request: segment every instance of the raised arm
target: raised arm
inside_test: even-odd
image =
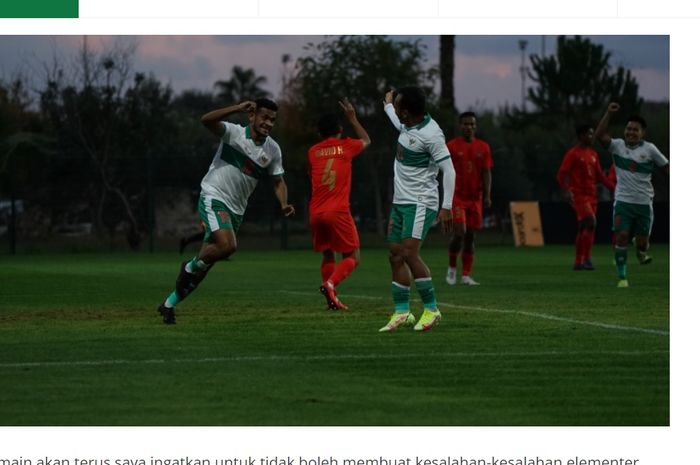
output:
[[[363,149],[370,145],[371,141],[368,134],[357,118],[355,110],[353,106],[346,97],[341,101],[339,103],[346,117],[353,128],[357,136],[363,143]]]
[[[611,141],[611,137],[608,132],[608,128],[610,119],[613,113],[615,113],[620,110],[620,105],[614,102],[609,104],[607,110],[605,114],[600,121],[598,125],[594,134],[594,138],[600,141],[604,147],[608,147]]]
[[[393,103],[394,95],[394,91],[390,91],[385,94],[384,101],[384,110],[385,112],[396,129],[400,131],[401,129],[401,124],[394,108]]]
[[[251,101],[245,101],[238,104],[215,110],[205,114],[201,118],[202,124],[210,131],[217,136],[220,137],[225,133],[225,127],[222,122],[223,119],[230,115],[235,113],[255,111],[255,103]]]

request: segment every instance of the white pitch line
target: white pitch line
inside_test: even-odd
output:
[[[443,307],[477,311],[489,313],[512,314],[525,316],[549,320],[558,321],[615,330],[646,333],[665,336],[669,335],[669,331],[620,325],[594,321],[573,319],[550,314],[517,310],[499,309],[453,304],[440,301],[439,306]],[[342,294],[347,297],[368,300],[387,300],[380,297],[362,295]],[[307,292],[285,291],[279,291],[287,294],[304,295],[316,295],[316,293]]]
[[[643,356],[655,354],[668,354],[669,350],[653,351],[558,351],[523,352],[450,352],[383,354],[340,354],[318,355],[256,355],[228,357],[190,359],[154,359],[132,360],[121,359],[107,360],[61,361],[27,362],[18,362],[0,363],[0,369],[7,368],[35,368],[73,366],[89,366],[138,365],[153,365],[175,363],[225,363],[265,361],[301,362],[322,361],[367,360],[381,360],[430,357],[439,358],[462,358],[505,357],[540,357],[588,355],[597,356]]]

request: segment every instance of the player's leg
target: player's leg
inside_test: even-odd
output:
[[[175,306],[191,294],[206,276],[211,267],[218,261],[226,258],[235,252],[237,245],[235,231],[239,228],[242,221],[242,216],[231,213],[224,204],[215,200],[200,198],[200,216],[205,228],[205,237],[200,251],[192,260],[183,262],[175,284],[175,289],[159,307],[158,311],[163,317],[164,324],[175,324]]]
[[[330,277],[335,269],[336,265],[336,257],[334,252],[330,249],[322,250],[322,260],[320,268],[320,272],[322,280],[322,282],[326,282]]]
[[[406,234],[405,230],[405,216],[407,215],[406,206],[393,205],[390,214],[388,235],[389,245],[389,261],[392,273],[392,280],[391,287],[394,306],[394,311],[388,323],[378,330],[381,332],[392,332],[404,325],[411,325],[415,323],[415,318],[410,311],[409,303],[410,297],[410,288],[412,276],[411,272],[405,261],[401,239]]]
[[[320,288],[320,292],[326,297],[329,308],[346,310],[349,308],[339,300],[337,296],[337,287],[352,273],[359,263],[359,237],[356,226],[352,217],[349,212],[328,212],[328,226],[330,248],[334,251],[340,252],[343,258],[338,263],[329,277],[325,280]]]
[[[614,205],[614,229],[616,240],[614,253],[618,276],[618,287],[629,287],[627,276],[627,252],[629,241],[629,233],[632,223],[632,218],[630,209],[630,205],[623,202],[616,201]]]
[[[462,245],[466,227],[466,218],[464,208],[460,207],[453,207],[452,211],[453,219],[453,232],[448,245],[448,266],[446,278],[447,284],[452,285],[456,284],[457,280],[457,273],[456,269],[457,265],[457,259],[462,249]]]
[[[591,205],[589,214],[584,217],[581,222],[581,229],[580,233],[582,237],[582,255],[583,257],[582,266],[584,270],[594,270],[594,267],[592,263],[592,249],[595,237],[596,219],[594,207]]]
[[[330,232],[325,212],[310,216],[310,224],[312,236],[312,243],[314,251],[322,253],[322,261],[320,266],[321,282],[326,282],[333,272],[335,268],[336,262],[335,254],[332,249],[330,238]]]
[[[481,201],[472,201],[466,211],[466,228],[462,248],[462,269],[461,284],[470,285],[480,285],[471,277],[475,256],[475,239],[476,231],[481,228],[482,220],[482,205]]]
[[[413,329],[420,331],[428,330],[440,321],[441,315],[437,307],[435,292],[429,268],[422,259],[420,252],[422,243],[425,239],[430,228],[437,216],[437,211],[427,208],[423,205],[418,204],[407,210],[404,237],[401,242],[401,251],[404,261],[410,270],[423,304],[423,314]]]
[[[634,232],[635,236],[636,254],[639,264],[646,265],[652,262],[652,257],[648,254],[649,244],[649,239],[653,222],[653,208],[650,204],[649,206],[640,206],[636,219]]]

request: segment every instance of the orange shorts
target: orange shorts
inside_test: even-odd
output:
[[[474,200],[472,201],[462,201],[453,205],[452,212],[452,218],[454,223],[465,224],[467,228],[474,229],[481,229],[482,223],[482,200]]]
[[[359,237],[354,220],[349,212],[338,212],[333,211],[317,213],[310,217],[310,222],[312,234],[312,241],[314,250],[318,252],[329,250],[340,253],[349,253],[360,248]]]
[[[576,214],[577,221],[580,221],[587,217],[592,216],[596,217],[597,203],[597,199],[590,197],[586,197],[576,198],[575,196],[572,206]]]

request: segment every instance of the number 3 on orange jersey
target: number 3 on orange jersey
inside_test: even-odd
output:
[[[334,159],[329,159],[325,167],[322,177],[321,181],[322,185],[328,186],[328,190],[331,191],[333,190],[336,184],[336,171],[332,170],[332,166],[334,162]]]

